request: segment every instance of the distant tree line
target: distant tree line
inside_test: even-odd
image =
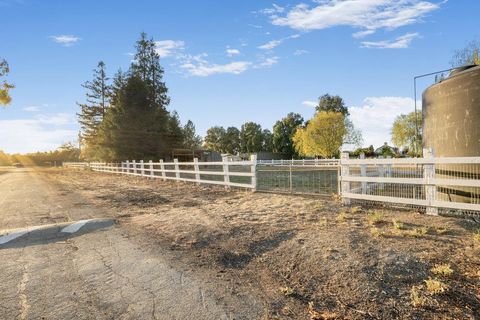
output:
[[[285,117],[275,123],[272,131],[263,128],[259,124],[252,122],[246,122],[240,128],[232,127],[225,128],[218,126],[208,129],[205,139],[205,147],[218,152],[234,154],[239,153],[248,153],[264,151],[269,151],[280,155],[285,158],[298,158],[304,156],[330,158],[339,155],[340,149],[344,144],[360,145],[362,140],[361,133],[354,129],[353,125],[349,118],[348,109],[340,96],[333,96],[326,94],[320,97],[314,118],[305,122],[302,116],[296,113],[290,113]]]
[[[9,166],[18,163],[28,166],[29,165],[44,166],[50,166],[55,164],[60,165],[64,162],[71,162],[79,160],[80,152],[79,148],[71,143],[63,143],[60,147],[53,151],[39,152],[30,153],[24,154],[7,154],[0,150],[0,166]]]

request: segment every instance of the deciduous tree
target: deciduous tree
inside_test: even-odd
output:
[[[422,115],[418,110],[416,115],[414,111],[406,115],[403,114],[398,116],[395,120],[392,127],[392,141],[396,147],[403,148],[408,148],[410,155],[418,156],[421,152],[422,140]],[[419,133],[417,137],[416,130],[418,127]]]
[[[286,158],[296,158],[298,154],[294,147],[292,139],[297,129],[302,125],[304,121],[303,117],[299,114],[295,113],[289,113],[286,117],[276,122],[273,127],[273,131],[272,142],[274,152],[283,154]]]
[[[348,109],[345,105],[344,101],[341,97],[337,95],[333,96],[329,94],[325,94],[319,98],[319,103],[315,110],[318,112],[338,112],[344,115],[344,116],[348,116],[349,114]]]
[[[454,55],[452,58],[451,63],[452,67],[458,67],[466,65],[470,65],[474,64],[479,65],[480,63],[480,41],[474,40],[470,42],[462,49],[455,51]]]
[[[347,134],[347,128],[345,124],[345,116],[339,112],[318,112],[308,123],[305,128],[299,128],[296,132],[293,138],[294,145],[299,154],[306,156],[319,156],[325,158],[330,158],[337,156]]]
[[[10,103],[11,101],[11,97],[9,93],[9,90],[14,88],[14,86],[6,81],[6,79],[1,79],[7,76],[10,71],[9,66],[6,60],[4,59],[0,59],[0,105],[6,105]]]

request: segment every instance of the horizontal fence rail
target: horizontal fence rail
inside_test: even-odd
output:
[[[254,155],[250,161],[226,161],[228,160],[213,162],[200,162],[196,159],[192,162],[180,162],[176,159],[172,162],[163,162],[163,160],[156,162],[150,161],[146,162],[142,161],[126,161],[119,163],[91,162],[89,163],[69,162],[65,162],[63,167],[78,168],[84,168],[99,172],[104,172],[160,179],[209,184],[222,185],[226,187],[238,187],[256,190],[256,160]]]
[[[348,154],[343,153],[340,161],[341,171],[341,195],[344,203],[349,204],[353,201],[369,201],[404,205],[405,206],[425,208],[427,213],[435,215],[442,212],[479,215],[480,209],[480,157],[461,157],[435,158],[431,150],[425,149],[423,158],[381,159],[349,159]]]

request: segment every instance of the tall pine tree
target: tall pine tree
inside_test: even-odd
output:
[[[86,103],[79,104],[81,111],[77,114],[82,131],[81,138],[84,149],[87,158],[91,158],[94,157],[94,151],[95,147],[98,143],[97,138],[100,124],[101,124],[105,116],[110,105],[111,92],[111,88],[108,83],[109,78],[106,75],[106,68],[104,62],[100,61],[98,64],[96,69],[94,69],[93,80],[89,81],[82,85],[87,90],[86,97]]]

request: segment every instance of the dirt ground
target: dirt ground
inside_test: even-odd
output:
[[[354,207],[343,207],[333,199],[260,193],[214,187],[76,170],[47,170],[44,175],[65,190],[79,193],[97,205],[108,209],[133,237],[137,234],[148,235],[142,238],[171,253],[171,261],[211,283],[218,291],[253,297],[264,310],[263,319],[480,319],[480,234],[476,233],[480,225],[470,220],[456,218],[428,216],[413,212]],[[436,271],[431,269],[440,264]]]

